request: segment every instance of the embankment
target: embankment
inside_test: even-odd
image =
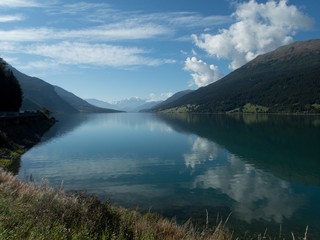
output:
[[[205,229],[199,232],[194,229],[190,223],[183,226],[177,225],[174,221],[170,221],[152,213],[142,214],[136,211],[130,211],[120,208],[108,203],[103,203],[96,198],[85,195],[78,194],[76,195],[66,194],[61,190],[54,190],[46,185],[36,186],[34,184],[22,182],[10,173],[4,171],[0,169],[0,239],[91,239],[173,239],[201,239],[224,240],[231,239],[231,235],[221,224],[213,229]]]

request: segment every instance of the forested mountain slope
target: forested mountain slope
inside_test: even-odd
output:
[[[67,91],[60,87],[51,85],[43,80],[38,78],[29,76],[19,71],[12,66],[8,65],[7,67],[11,70],[19,82],[21,86],[23,93],[23,100],[21,110],[33,111],[43,109],[41,108],[46,108],[53,112],[60,113],[73,113],[86,112],[90,113],[95,112],[117,112],[117,111],[110,109],[99,108],[88,103],[84,100],[78,97],[72,93]]]
[[[287,113],[306,112],[311,113],[320,112],[320,40],[311,40],[307,41],[297,42],[279,48],[266,54],[259,56],[250,62],[218,81],[184,96],[175,101],[154,110],[156,111],[214,113],[227,112],[252,112]]]

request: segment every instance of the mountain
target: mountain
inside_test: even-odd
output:
[[[31,77],[19,71],[13,67],[9,65],[8,67],[10,68],[15,76],[18,80],[21,86],[23,93],[24,99],[22,105],[21,110],[38,110],[44,107],[48,109],[53,112],[62,112],[75,113],[79,111],[71,105],[60,97],[56,92],[54,86],[40,79],[35,77]]]
[[[22,105],[21,110],[30,111],[34,111],[46,108],[53,112],[60,113],[68,113],[91,112],[116,112],[115,110],[99,108],[91,105],[82,99],[71,93],[57,86],[54,86],[48,83],[41,79],[35,77],[31,77],[19,71],[8,64],[8,68],[11,69],[14,75],[18,80],[21,86],[23,93],[24,98]]]
[[[257,112],[280,113],[320,113],[320,39],[313,40],[297,42],[281,47],[271,52],[259,56],[250,62],[226,76],[220,80],[186,95],[170,103],[162,105],[152,111],[181,112],[215,113],[228,112]]]
[[[100,113],[107,112],[118,112],[118,111],[110,109],[99,107],[94,106],[90,104],[86,101],[78,97],[72,93],[67,91],[60,87],[56,86],[54,86],[54,88],[57,94],[64,100],[69,103],[69,104],[80,112],[93,113],[97,113],[102,112]]]
[[[146,111],[153,111],[154,109],[158,109],[166,106],[170,104],[189,93],[193,92],[193,90],[184,90],[186,91],[181,91],[176,93],[164,101],[163,101],[160,103],[156,105],[155,105]]]
[[[116,109],[116,106],[112,104],[108,103],[107,102],[92,98],[88,99],[85,99],[85,101],[86,101],[90,104],[94,106],[96,106],[102,108],[109,108]]]
[[[139,106],[144,105],[147,101],[140,98],[134,97],[130,97],[132,98],[129,98],[114,102],[113,105],[117,106],[116,110],[117,109],[129,112],[134,112]]]
[[[106,107],[119,110],[119,111],[134,112],[138,112],[144,109],[148,109],[160,103],[161,102],[153,101],[151,102],[140,98],[134,97],[130,98],[124,99],[123,100],[117,101],[110,103],[95,99],[85,99],[91,104],[100,107]]]
[[[146,103],[139,106],[132,110],[134,110],[134,112],[144,112],[144,111],[152,108],[157,105],[161,103],[163,101],[149,101],[151,102],[146,102]]]

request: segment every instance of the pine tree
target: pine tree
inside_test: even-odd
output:
[[[0,57],[0,112],[18,112],[21,106],[23,98],[23,94],[20,85],[18,81],[11,70],[7,69],[6,64]]]

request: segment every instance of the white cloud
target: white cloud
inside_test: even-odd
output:
[[[0,7],[12,7],[16,8],[31,7],[39,7],[43,5],[37,1],[31,0],[1,0],[0,3]]]
[[[20,21],[24,19],[25,18],[21,15],[0,15],[0,23],[3,22],[1,23],[7,22]]]
[[[88,11],[92,11],[96,13],[102,10],[105,10],[110,9],[111,12],[111,7],[109,4],[105,3],[77,2],[78,3],[66,4],[58,6],[54,6],[47,10],[48,13],[53,14],[68,14],[72,15],[83,14],[88,14]]]
[[[152,93],[151,94],[150,92],[149,97],[147,101],[149,102],[156,101],[163,101],[167,99],[173,95],[173,93],[171,92],[167,92],[158,94]]]
[[[218,34],[203,34],[199,36],[193,34],[192,36],[196,45],[209,53],[209,54],[218,58],[223,58],[231,60],[230,67],[232,70],[238,68],[258,55],[272,50],[282,45],[287,44],[293,41],[293,37],[298,30],[311,28],[312,24],[312,20],[301,12],[296,6],[288,5],[286,0],[279,0],[279,2],[273,0],[265,3],[258,3],[254,0],[238,4],[235,12],[233,15],[237,21],[227,29],[221,29]]]
[[[0,30],[0,41],[17,42],[24,42],[29,41],[31,42],[42,41],[50,39],[50,37],[52,37],[51,39],[54,39],[56,35],[55,36],[54,31],[48,28],[26,28],[28,29],[24,29],[4,30]]]
[[[59,69],[60,72],[61,70],[61,68],[58,63],[52,60],[46,59],[45,60],[39,61],[31,61],[23,64],[19,63],[16,65],[21,65],[20,69],[30,70],[31,68],[34,72],[34,69],[42,69],[49,70],[47,69],[55,70]]]
[[[174,12],[165,15],[161,14],[162,19],[168,21],[170,25],[181,26],[182,26],[190,28],[197,28],[201,27],[205,28],[209,26],[215,26],[228,23],[232,21],[231,20],[230,16],[205,16],[205,17],[195,13],[187,12]]]
[[[27,46],[24,50],[27,54],[37,55],[53,59],[57,62],[61,64],[85,64],[103,66],[111,66],[116,67],[125,66],[146,65],[153,66],[168,62],[168,60],[162,60],[153,58],[149,58],[142,56],[146,53],[143,49],[132,47],[124,47],[106,44],[94,44],[75,42],[62,42],[55,44],[36,44]]]
[[[184,69],[193,73],[191,74],[193,79],[193,84],[194,84],[199,87],[202,87],[220,79],[221,75],[217,66],[213,65],[209,65],[201,60],[199,60],[195,57],[191,57],[193,58],[188,58],[186,59]]]
[[[133,23],[118,23],[104,26],[94,27],[86,29],[74,30],[62,30],[43,27],[41,28],[33,28],[6,30],[0,30],[0,49],[5,52],[16,53],[26,53],[30,55],[36,55],[50,58],[50,61],[55,60],[60,64],[89,64],[93,65],[118,67],[123,66],[134,66],[143,65],[154,66],[162,64],[171,64],[176,62],[172,59],[159,59],[145,56],[150,55],[150,51],[140,48],[101,43],[99,42],[111,42],[117,40],[147,39],[168,33],[167,29],[152,24],[140,25]],[[44,66],[46,65],[37,63],[33,66]],[[47,63],[48,61],[44,59],[41,63]],[[30,41],[30,45],[25,43]],[[81,42],[76,40],[81,39]]]
[[[15,52],[17,49],[18,51],[17,44],[10,42],[0,42],[1,43],[0,46],[0,51],[5,52]]]
[[[230,21],[230,16],[205,16],[192,12],[145,13],[138,11],[122,11],[115,9],[108,3],[94,3],[90,2],[64,3],[58,0],[54,0],[45,3],[39,0],[0,0],[0,7],[14,8],[23,7],[41,7],[42,14],[54,19],[49,27],[40,24],[36,27],[17,25],[13,28],[0,28],[0,49],[12,55],[23,54],[34,55],[34,59],[25,63],[26,66],[44,67],[49,63],[50,67],[55,60],[59,64],[85,64],[109,66],[130,66],[147,65],[151,66],[176,63],[176,60],[152,57],[152,53],[159,50],[148,50],[143,47],[135,48],[129,41],[165,38],[175,41],[179,38],[180,31],[192,28],[206,28]],[[25,16],[13,15],[0,16],[0,22],[17,21],[23,20]],[[71,26],[70,22],[78,24],[76,28],[63,28],[60,26]],[[69,52],[70,56],[65,55],[64,51]],[[33,16],[25,15],[32,20]],[[191,41],[190,34],[187,41]],[[39,56],[46,57],[39,60]],[[73,46],[69,46],[72,42]]]
[[[0,30],[0,41],[26,42],[27,41],[34,42],[50,40],[63,40],[78,39],[90,41],[104,41],[127,40],[148,39],[157,37],[163,35],[170,34],[171,30],[167,28],[151,23],[142,25],[128,22],[119,23],[95,27],[84,29],[74,30],[60,29],[60,30],[49,28],[44,27],[40,28],[28,28],[9,30]]]

